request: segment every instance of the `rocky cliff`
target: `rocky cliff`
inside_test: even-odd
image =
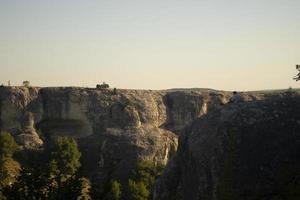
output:
[[[295,93],[283,93],[262,98],[258,98],[248,101],[227,104],[212,110],[194,121],[180,136],[178,151],[176,155],[169,164],[164,174],[157,183],[154,199],[165,200],[173,199],[200,200],[226,200],[259,199],[270,200],[287,199],[291,200],[300,199],[300,95]]]
[[[178,135],[184,134],[184,129],[194,121],[210,111],[217,109],[227,103],[230,97],[230,93],[211,91],[166,91],[120,90],[81,88],[52,88],[0,87],[0,125],[1,131],[7,131],[12,133],[23,149],[39,150],[49,138],[60,136],[70,136],[76,138],[83,154],[83,170],[86,175],[100,182],[109,177],[125,180],[138,159],[149,160],[167,164],[168,158],[176,152]]]
[[[104,183],[111,178],[126,181],[130,172],[138,160],[148,160],[158,163],[168,163],[165,173],[158,181],[154,195],[154,199],[198,199],[202,200],[239,199],[299,199],[300,143],[300,95],[295,93],[280,93],[275,95],[252,93],[244,93],[239,96],[238,101],[232,101],[232,93],[208,90],[182,90],[160,91],[138,90],[122,90],[79,88],[52,88],[0,87],[0,130],[11,132],[22,147],[24,151],[29,150],[37,151],[43,148],[45,142],[53,137],[62,136],[69,136],[76,139],[82,153],[82,172],[94,182]]]

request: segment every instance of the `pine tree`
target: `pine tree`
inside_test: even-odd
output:
[[[63,184],[60,188],[58,188],[55,194],[56,195],[52,195],[52,198],[56,200],[74,199],[75,200],[91,200],[90,192],[91,188],[91,186],[90,182],[87,178],[83,177],[79,178],[78,176],[72,176],[74,177],[70,178],[65,182]]]
[[[5,132],[0,134],[0,152],[1,156],[8,157],[12,157],[12,156],[19,148],[17,144],[14,139],[10,133]]]
[[[145,184],[142,182],[141,181],[137,182],[131,179],[129,179],[128,184],[129,192],[129,196],[130,200],[148,200],[150,193]]]
[[[4,192],[4,191],[15,183],[19,175],[20,175],[21,167],[19,163],[13,159],[13,155],[19,148],[13,137],[12,137],[10,133],[1,133],[0,136],[0,200],[5,199],[6,199]]]
[[[160,175],[162,174],[164,167],[164,165],[160,164],[155,164],[154,162],[148,161],[139,161],[136,168],[133,172],[131,178],[136,184],[141,183],[145,186],[149,193],[152,194],[155,183],[155,182]],[[140,189],[141,188],[144,187],[139,185]]]
[[[122,187],[120,183],[118,181],[114,180],[113,180],[111,184],[111,186],[110,190],[105,199],[106,200],[120,200],[122,195]]]
[[[49,195],[49,199],[63,199],[64,197],[65,191],[71,189],[68,188],[69,178],[72,182],[72,178],[74,178],[75,174],[81,165],[80,160],[81,154],[79,150],[76,142],[73,138],[65,137],[57,137],[54,141],[50,148],[48,153],[50,154],[50,160],[48,164],[48,172],[47,179],[48,185],[47,183],[48,188],[47,188]]]
[[[81,154],[79,150],[76,142],[73,138],[65,137],[59,137],[54,140],[54,141],[49,150],[50,150],[49,155],[50,153],[50,160],[48,164],[48,171],[50,178],[57,178],[61,180],[59,181],[64,181],[68,179],[70,177],[74,175],[79,168],[81,166],[80,161]]]

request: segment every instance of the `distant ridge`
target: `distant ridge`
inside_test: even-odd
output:
[[[170,89],[163,90],[161,91],[172,92],[180,92],[178,91],[185,92],[189,92],[193,91],[202,92],[220,92],[224,90],[217,90],[209,88],[174,88]]]

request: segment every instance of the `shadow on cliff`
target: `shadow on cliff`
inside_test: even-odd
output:
[[[196,199],[230,199],[234,200],[245,199],[300,199],[300,192],[300,112],[300,96],[293,93],[284,93],[277,95],[271,95],[262,100],[227,104],[220,108],[208,113],[192,123],[180,137],[178,153],[168,166],[164,174],[157,184],[154,199]]]
[[[208,111],[216,109],[221,106],[228,101],[228,95],[218,92],[211,92],[199,93],[192,91],[187,92],[181,91],[174,92],[168,93],[163,97],[163,101],[166,106],[166,122],[160,127],[169,130],[176,133],[177,135],[181,135],[186,127],[190,126],[194,121],[207,113]]]

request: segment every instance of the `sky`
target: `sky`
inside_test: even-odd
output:
[[[23,80],[29,80],[33,86],[75,86],[92,87],[104,81],[117,88],[149,89],[187,88],[211,88],[223,90],[240,90],[244,91],[253,90],[295,88],[300,86],[297,82],[292,79],[296,72],[295,65],[300,63],[300,0],[150,0],[16,0],[0,0],[0,83],[7,84],[8,80],[14,85],[21,85]]]

